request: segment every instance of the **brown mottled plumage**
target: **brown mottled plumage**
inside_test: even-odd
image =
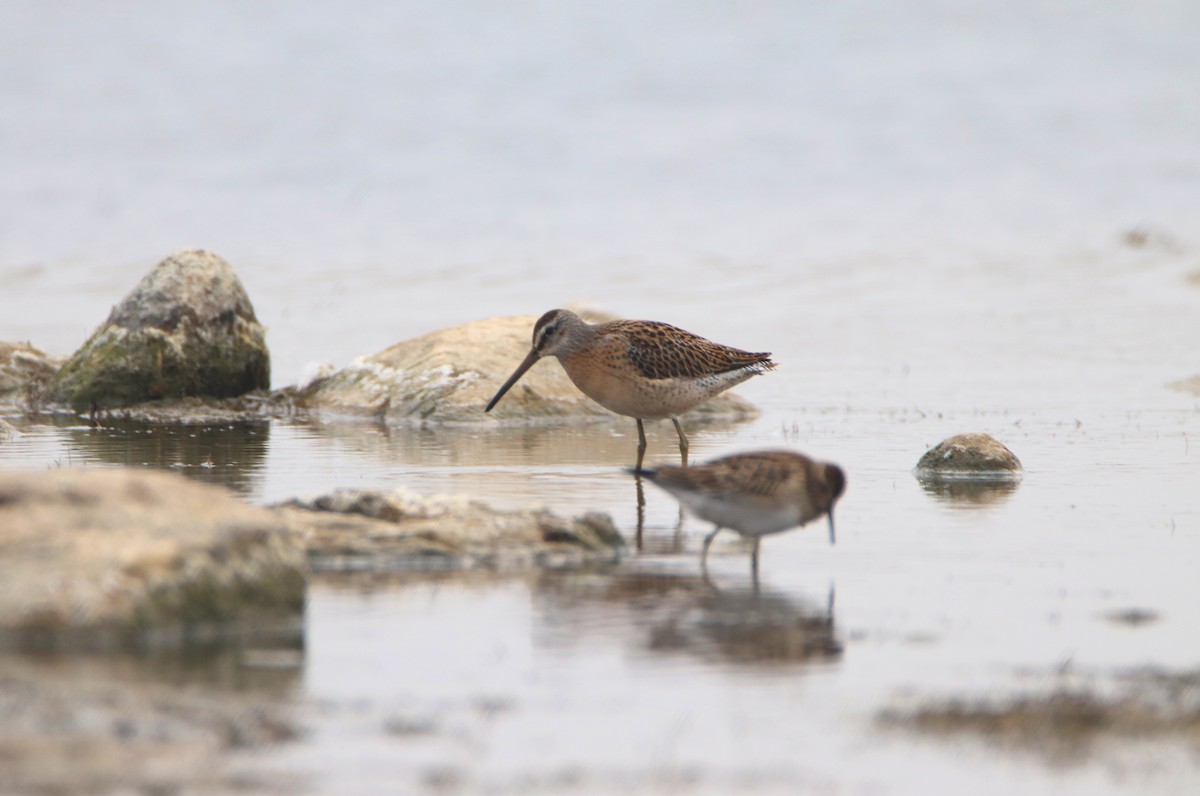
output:
[[[569,310],[557,309],[545,313],[534,326],[532,350],[486,406],[488,412],[540,357],[556,356],[575,385],[590,398],[615,413],[636,418],[639,437],[637,465],[640,469],[646,447],[643,420],[671,418],[679,436],[682,463],[686,466],[688,442],[677,416],[727,389],[775,367],[768,353],[752,353],[715,343],[678,327],[654,321],[620,320],[591,325]]]
[[[845,489],[845,473],[835,464],[816,462],[801,454],[788,451],[762,451],[732,455],[690,468],[667,466],[637,472],[673,495],[697,515],[714,523],[716,527],[705,539],[701,562],[704,567],[710,544],[720,530],[727,528],[754,539],[752,566],[757,573],[759,543],[762,536],[803,525],[823,515],[828,515],[831,545],[835,542],[833,507]]]
[[[615,335],[625,338],[628,345],[628,358],[643,376],[652,379],[683,378],[698,378],[757,366],[767,370],[774,367],[769,353],[751,353],[713,342],[680,328],[662,322],[617,320],[599,325],[597,331],[600,336]]]

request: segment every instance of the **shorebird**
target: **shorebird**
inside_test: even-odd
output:
[[[844,472],[834,464],[817,462],[801,454],[788,451],[762,451],[730,455],[705,464],[688,468],[669,466],[631,472],[651,481],[671,494],[696,515],[716,524],[704,541],[701,564],[706,573],[706,559],[711,542],[721,530],[727,528],[753,540],[752,571],[757,576],[760,537],[803,525],[823,515],[828,515],[830,545],[835,544],[834,505],[844,492],[846,482]]]
[[[687,466],[688,441],[678,416],[729,388],[776,367],[769,353],[752,353],[713,342],[672,325],[654,321],[620,320],[591,325],[569,310],[557,309],[545,313],[534,325],[531,350],[485,408],[489,412],[530,367],[543,357],[556,356],[573,383],[587,396],[612,412],[636,419],[639,441],[636,468],[641,468],[647,444],[643,420],[670,418],[678,434],[682,465]]]

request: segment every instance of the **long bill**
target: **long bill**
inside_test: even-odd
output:
[[[834,516],[832,508],[831,508],[828,514],[829,526],[829,537],[831,545],[835,545],[836,543],[835,533]]]
[[[491,410],[507,392],[525,373],[534,364],[538,361],[540,357],[536,350],[531,350],[526,357],[508,379],[501,387],[485,408],[485,412],[490,412]]]

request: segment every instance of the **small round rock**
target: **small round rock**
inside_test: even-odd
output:
[[[988,434],[976,433],[966,433],[947,438],[926,452],[916,466],[917,477],[936,478],[956,477],[973,478],[985,477],[992,478],[1017,478],[1023,469],[1020,461],[1010,449]]]

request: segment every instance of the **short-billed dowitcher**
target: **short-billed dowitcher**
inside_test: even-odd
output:
[[[830,544],[835,543],[834,505],[843,493],[846,481],[843,471],[834,464],[816,462],[801,454],[788,451],[762,451],[730,455],[705,464],[688,468],[669,466],[634,471],[670,493],[700,518],[713,522],[716,527],[705,537],[701,562],[704,569],[709,546],[719,531],[726,528],[753,539],[752,571],[757,574],[760,537],[803,525],[823,515],[828,515]]]
[[[775,367],[768,353],[752,353],[713,342],[672,325],[653,321],[619,320],[591,325],[569,310],[557,309],[545,313],[534,326],[531,351],[490,401],[485,411],[490,411],[531,366],[543,357],[556,356],[574,384],[587,396],[612,412],[636,418],[639,441],[636,467],[641,468],[646,446],[643,420],[670,418],[678,434],[682,464],[687,465],[688,440],[677,416],[729,388]]]

